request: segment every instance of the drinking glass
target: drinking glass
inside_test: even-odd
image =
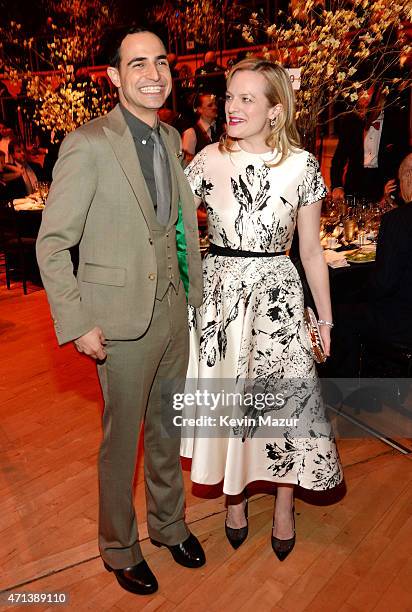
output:
[[[344,220],[344,236],[346,241],[350,243],[354,239],[354,235],[356,230],[356,222],[354,218],[348,218]]]
[[[41,199],[44,205],[46,204],[47,197],[49,192],[49,183],[47,182],[39,182],[38,185],[38,191]]]

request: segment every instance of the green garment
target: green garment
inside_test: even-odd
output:
[[[180,276],[182,280],[187,298],[189,293],[189,276],[188,272],[187,249],[183,219],[182,210],[180,203],[179,202],[178,211],[178,220],[176,226],[176,242],[178,262],[180,272]]]

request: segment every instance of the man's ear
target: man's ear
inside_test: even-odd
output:
[[[109,66],[107,69],[107,73],[109,78],[115,87],[119,88],[121,85],[119,72],[117,68]]]

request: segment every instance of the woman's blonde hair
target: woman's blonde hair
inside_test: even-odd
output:
[[[228,87],[235,73],[248,70],[260,73],[265,77],[266,83],[265,95],[270,107],[282,104],[282,110],[276,119],[266,140],[266,145],[278,153],[276,162],[266,164],[272,167],[280,165],[284,161],[291,151],[300,148],[300,139],[295,120],[295,100],[290,78],[285,69],[279,64],[266,60],[251,57],[241,61],[232,68],[227,78]],[[237,141],[225,133],[220,140],[219,150],[223,152],[235,152],[234,143]]]

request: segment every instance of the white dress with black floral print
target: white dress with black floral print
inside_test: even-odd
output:
[[[234,495],[240,493],[249,482],[259,480],[300,485],[308,489],[324,490],[335,486],[342,480],[342,471],[334,440],[318,392],[316,371],[303,321],[303,292],[299,276],[289,256],[265,257],[233,257],[209,254],[203,259],[204,299],[200,309],[189,307],[190,353],[187,389],[241,390],[255,398],[258,390],[264,393],[281,392],[283,400],[282,406],[252,403],[241,409],[242,418],[228,428],[219,428],[219,415],[227,416],[232,410],[226,406],[213,409],[198,404],[184,407],[182,416],[187,419],[210,415],[215,419],[215,425],[207,429],[197,424],[182,429],[182,456],[192,457],[192,481],[204,484],[223,482],[224,493]],[[253,154],[240,150],[229,154],[219,152],[217,144],[212,144],[201,151],[186,169],[186,174],[195,195],[202,199],[207,209],[209,241],[221,247],[252,252],[281,252],[290,249],[299,208],[316,202],[324,197],[326,191],[316,158],[306,151],[295,151],[279,166],[269,167],[273,154]],[[259,417],[275,416],[280,427],[260,426]]]

